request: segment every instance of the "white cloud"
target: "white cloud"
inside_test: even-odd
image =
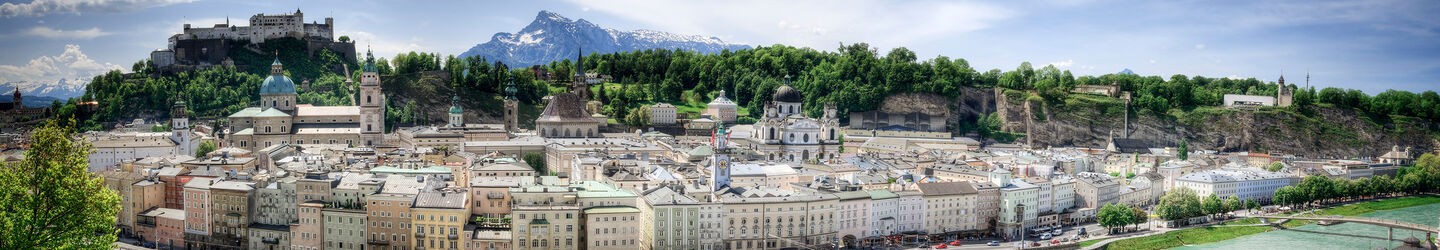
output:
[[[1206,44],[1197,44],[1193,46],[1195,47],[1193,48],[1198,49],[1204,49],[1206,48]]]
[[[1148,61],[1150,64],[1154,64],[1158,62],[1157,61],[1153,59],[1152,59]]]
[[[22,35],[43,37],[50,39],[90,39],[113,34],[110,32],[103,31],[97,27],[93,27],[89,29],[75,30],[63,30],[40,26],[22,31]]]
[[[79,45],[68,44],[60,55],[54,56],[42,56],[32,59],[26,65],[0,65],[0,82],[30,92],[43,87],[59,87],[69,89],[82,89],[85,84],[89,82],[91,77],[112,70],[125,70],[121,66],[109,63],[103,63],[97,62],[82,52]],[[58,84],[66,86],[53,86]]]
[[[27,17],[38,17],[55,13],[69,13],[73,14],[94,13],[119,12],[184,3],[192,2],[194,0],[33,0],[28,3],[5,3],[0,6],[0,17],[7,18],[22,16]]]
[[[839,43],[868,42],[874,47],[914,46],[950,36],[988,28],[993,22],[1014,16],[1013,11],[985,3],[973,2],[929,1],[902,2],[853,0],[823,1],[810,0],[798,1],[773,1],[751,0],[727,1],[675,1],[653,0],[621,1],[585,1],[571,0],[574,4],[641,23],[646,28],[685,34],[727,34],[733,42],[768,45],[777,43],[832,51]]]
[[[1053,62],[1048,64],[1048,65],[1052,65],[1060,69],[1065,69],[1069,68],[1074,65],[1074,61],[1073,59],[1069,59],[1065,61]]]
[[[1225,78],[1233,80],[1241,80],[1245,79],[1237,75],[1231,75]]]

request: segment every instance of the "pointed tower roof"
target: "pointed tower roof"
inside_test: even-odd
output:
[[[577,52],[576,67],[575,76],[580,77],[585,76],[585,72],[583,60],[583,42],[577,46]]]

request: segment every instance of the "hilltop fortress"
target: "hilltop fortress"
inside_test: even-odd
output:
[[[306,42],[308,53],[313,54],[316,50],[327,48],[342,54],[342,58],[357,58],[353,41],[344,40],[336,42],[334,34],[334,21],[332,17],[325,17],[323,23],[313,22],[305,23],[303,12],[298,9],[293,13],[270,15],[260,13],[250,17],[248,26],[238,26],[230,24],[228,17],[226,23],[216,24],[210,27],[192,27],[192,24],[184,24],[182,33],[169,36],[167,48],[154,50],[151,55],[152,62],[157,69],[170,72],[217,66],[235,66],[228,53],[232,43],[241,42],[248,48],[258,51],[258,45],[265,43],[268,39],[293,38]]]

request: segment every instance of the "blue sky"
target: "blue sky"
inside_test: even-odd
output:
[[[51,84],[64,77],[73,85],[107,69],[125,68],[165,45],[166,37],[179,32],[184,22],[203,26],[230,21],[242,25],[254,13],[289,13],[301,8],[310,22],[334,16],[339,35],[348,35],[386,57],[409,50],[457,54],[499,32],[516,32],[531,21],[541,9],[619,29],[652,29],[684,34],[716,36],[728,41],[756,45],[784,44],[832,51],[841,43],[867,42],[885,52],[894,47],[907,46],[924,60],[939,55],[967,59],[977,70],[1013,69],[1024,60],[1039,66],[1052,64],[1084,76],[1112,73],[1128,68],[1142,75],[1202,75],[1210,77],[1253,77],[1272,82],[1284,72],[1290,83],[1302,84],[1308,70],[1312,85],[1360,89],[1372,94],[1389,89],[1417,91],[1440,89],[1440,17],[1440,1],[1418,0],[1259,1],[1114,1],[1092,0],[1016,1],[749,1],[673,1],[651,0],[613,1],[341,1],[19,0],[0,5],[0,84]]]

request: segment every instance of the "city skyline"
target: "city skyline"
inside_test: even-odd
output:
[[[455,55],[499,32],[514,32],[527,25],[538,11],[547,10],[619,30],[650,29],[689,35],[715,36],[730,42],[761,46],[782,44],[833,52],[840,43],[866,42],[884,53],[894,47],[908,47],[923,61],[940,55],[965,59],[977,70],[1012,70],[1024,60],[1038,67],[1049,64],[1082,75],[1103,75],[1129,68],[1140,75],[1256,78],[1272,82],[1283,74],[1302,87],[1308,72],[1313,86],[1358,89],[1374,95],[1389,88],[1417,92],[1436,89],[1434,79],[1440,76],[1440,63],[1433,60],[1440,52],[1440,22],[1427,18],[1440,4],[1420,1],[1288,1],[1203,3],[1087,1],[1050,1],[1029,3],[848,1],[839,3],[806,1],[766,4],[648,1],[548,1],[515,3],[493,2],[433,2],[399,5],[376,2],[125,1],[61,2],[9,3],[0,8],[0,40],[9,45],[0,57],[0,82],[52,83],[64,79],[71,84],[82,84],[94,75],[113,69],[129,70],[130,64],[165,46],[165,37],[178,33],[185,22],[202,28],[218,23],[244,24],[250,15],[305,11],[311,22],[336,17],[336,35],[347,35],[357,41],[357,47],[373,47],[382,58],[410,50]]]

